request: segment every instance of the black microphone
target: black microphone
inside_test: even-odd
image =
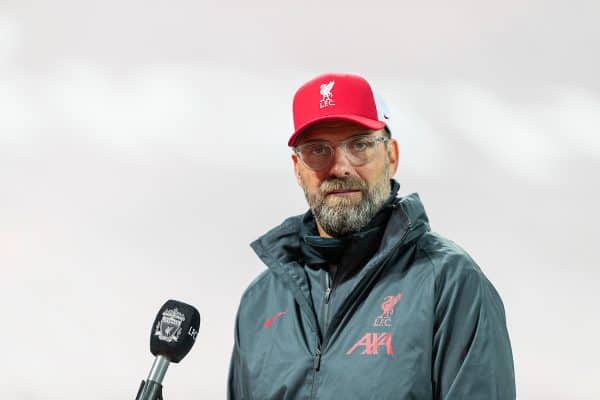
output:
[[[162,382],[170,362],[177,363],[187,355],[196,340],[200,323],[200,315],[194,306],[174,300],[168,300],[160,309],[153,323],[150,339],[150,350],[156,357],[146,381],[142,381],[135,400],[162,400]]]

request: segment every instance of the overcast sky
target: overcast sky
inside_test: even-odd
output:
[[[306,211],[303,195],[293,179],[288,147],[293,90],[315,74],[332,71],[357,72],[367,77],[391,106],[396,138],[400,141],[400,194],[420,193],[434,229],[458,243],[473,255],[504,300],[512,343],[519,399],[584,400],[600,398],[597,339],[600,335],[597,255],[600,154],[600,4],[596,1],[502,1],[407,2],[304,1],[295,6],[273,1],[235,2],[165,1],[0,1],[0,268],[1,340],[6,344],[0,374],[0,397],[28,400],[132,398],[152,363],[147,339],[154,315],[165,299],[176,298],[196,305],[203,317],[197,343],[187,358],[166,373],[165,398],[224,398],[235,311],[244,288],[264,268],[247,244],[290,215]]]

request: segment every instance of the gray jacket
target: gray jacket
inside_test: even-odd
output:
[[[268,269],[255,280],[243,294],[237,315],[234,346],[228,384],[228,399],[323,399],[504,400],[515,399],[515,385],[512,353],[502,302],[496,290],[468,254],[454,243],[431,231],[423,206],[416,193],[395,200],[379,249],[358,272],[339,284],[339,292],[345,295],[336,297],[336,288],[323,288],[324,298],[319,309],[315,309],[307,277],[298,261],[299,235],[301,216],[292,217],[251,244]],[[327,323],[323,333],[319,328],[319,320]],[[328,310],[329,301],[335,299],[335,309]]]

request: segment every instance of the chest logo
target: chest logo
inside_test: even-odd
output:
[[[287,311],[283,311],[279,312],[269,319],[266,320],[263,325],[265,329],[266,329],[270,328],[274,321],[286,314],[287,314]]]
[[[396,304],[400,301],[402,297],[402,293],[400,293],[395,296],[386,296],[381,306],[382,314],[377,317],[374,322],[373,326],[379,327],[384,326],[388,327],[391,326],[391,317],[394,311]]]
[[[392,340],[392,336],[391,332],[386,332],[380,333],[374,332],[372,333],[367,333],[346,352],[346,355],[350,355],[359,347],[364,350],[359,354],[364,355],[375,355],[379,353],[379,347],[385,347],[385,350],[388,355],[393,355]]]

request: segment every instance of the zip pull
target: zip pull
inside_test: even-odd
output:
[[[321,357],[321,350],[320,345],[317,345],[317,347],[315,351],[313,367],[314,370],[319,371],[320,367]]]
[[[330,296],[332,291],[332,286],[331,277],[329,273],[330,272],[326,272],[326,281],[325,300],[326,305],[329,301]]]
[[[332,287],[327,287],[326,291],[325,292],[325,303],[328,304],[329,302],[330,297],[332,289],[330,288]]]

